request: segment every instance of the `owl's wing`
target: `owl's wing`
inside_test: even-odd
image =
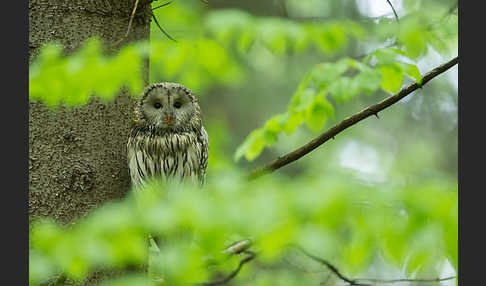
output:
[[[200,164],[199,181],[201,185],[204,185],[206,175],[207,163],[208,159],[209,139],[208,135],[204,127],[202,126],[201,125],[200,135],[199,133],[198,139],[201,146]]]
[[[132,185],[137,185],[140,176],[137,175],[137,167],[135,163],[135,152],[132,140],[132,138],[129,138],[127,145],[127,159],[129,175],[131,180]]]
[[[137,186],[143,184],[143,181],[147,174],[147,169],[143,168],[146,166],[142,162],[143,155],[139,149],[140,148],[136,148],[135,135],[132,133],[129,137],[127,145],[127,160],[129,173],[132,185]]]

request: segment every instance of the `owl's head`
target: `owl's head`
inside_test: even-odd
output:
[[[164,82],[153,84],[147,87],[136,109],[137,117],[143,124],[164,132],[185,132],[190,131],[196,128],[200,128],[201,124],[200,108],[197,100],[189,89],[182,85],[175,83]]]

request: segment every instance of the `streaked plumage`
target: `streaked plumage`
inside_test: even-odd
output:
[[[208,156],[208,136],[202,124],[199,105],[189,89],[179,84],[173,83],[156,83],[146,89],[136,108],[136,124],[131,130],[127,146],[127,154],[128,164],[132,185],[141,185],[148,177],[157,177],[167,180],[191,181],[196,184],[204,185]]]

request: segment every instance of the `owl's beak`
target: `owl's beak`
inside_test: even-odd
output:
[[[172,117],[170,113],[169,115],[168,113],[167,118],[168,123],[171,123]]]

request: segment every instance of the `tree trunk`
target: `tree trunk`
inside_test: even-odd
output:
[[[126,92],[122,92],[112,103],[106,104],[94,99],[84,106],[70,109],[64,107],[54,110],[48,110],[42,103],[30,101],[29,106],[29,212],[30,220],[40,216],[49,216],[62,223],[68,223],[82,216],[101,203],[124,196],[130,187],[126,159],[126,144],[134,101]],[[32,62],[42,45],[49,41],[57,41],[64,45],[66,54],[70,53],[89,37],[98,36],[104,41],[104,48],[110,53],[115,52],[125,43],[136,40],[149,40],[150,4],[148,0],[140,1],[138,6],[137,21],[133,21],[131,31],[128,38],[116,44],[125,34],[135,0],[29,0],[29,61]],[[145,81],[149,78],[147,67],[144,72]]]
[[[62,223],[68,223],[84,215],[90,210],[106,201],[123,197],[129,189],[129,180],[126,159],[126,144],[134,102],[127,92],[122,92],[111,104],[105,104],[93,98],[86,106],[69,109],[64,107],[54,110],[49,110],[40,102],[29,102],[29,214],[30,220],[40,216],[48,216]],[[29,62],[33,61],[38,53],[40,46],[49,41],[57,41],[64,45],[66,54],[70,53],[89,37],[97,36],[103,40],[104,47],[108,53],[116,52],[123,45],[131,41],[149,39],[150,24],[150,3],[146,0],[139,1],[137,21],[133,21],[131,31],[126,40],[116,44],[125,35],[135,0],[29,0]],[[98,285],[100,280],[117,272],[97,272],[82,284],[89,285]],[[148,79],[148,60],[143,74],[146,83]]]

